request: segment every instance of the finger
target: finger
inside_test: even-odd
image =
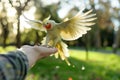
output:
[[[57,49],[53,47],[41,47],[42,51],[44,50],[45,53],[56,53],[57,51]]]
[[[48,48],[50,49],[45,49],[45,52],[41,53],[41,56],[45,57],[55,53],[57,52],[57,49],[55,48]]]
[[[53,47],[48,47],[44,46],[46,47],[42,46],[34,46],[36,50],[40,52],[40,53],[49,54],[56,53],[57,51],[57,49]]]
[[[52,46],[46,45],[41,45],[41,46],[49,48],[54,48]]]

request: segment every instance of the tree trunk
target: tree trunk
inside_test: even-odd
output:
[[[2,31],[3,41],[3,48],[7,47],[6,46],[6,42],[9,32],[7,19],[5,16],[4,18],[0,19],[1,27],[2,25],[2,29],[3,33]],[[3,22],[6,21],[6,23]]]
[[[119,42],[120,36],[119,37],[120,31],[120,27],[119,29],[116,33],[115,31],[114,38],[113,49],[113,53],[117,53],[117,50],[119,46]]]
[[[85,34],[84,41],[84,45],[86,53],[86,58],[84,59],[88,60],[89,58],[89,53],[90,41],[90,35],[88,33],[86,36]]]
[[[98,27],[95,33],[95,39],[94,37],[95,45],[96,49],[100,48],[101,46],[100,33],[100,31]]]
[[[7,47],[6,46],[6,41],[9,33],[8,26],[7,24],[4,28],[3,37],[3,48]]]
[[[20,14],[18,14],[18,18],[17,19],[18,21],[17,26],[17,30],[16,41],[16,45],[19,49],[21,46],[21,39],[20,26],[20,21],[19,17],[20,19]]]

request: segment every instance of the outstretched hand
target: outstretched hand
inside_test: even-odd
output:
[[[27,57],[29,62],[29,65],[30,67],[35,64],[36,61],[44,57],[46,57],[57,52],[57,49],[53,47],[43,46],[38,46],[36,45],[34,46],[25,45],[21,47],[20,50],[24,52],[24,53]]]

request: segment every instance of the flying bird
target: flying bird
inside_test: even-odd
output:
[[[45,31],[46,33],[46,35],[42,42],[43,45],[47,45],[55,47],[59,50],[58,51],[55,55],[56,59],[57,58],[60,56],[61,59],[66,61],[69,66],[70,64],[70,63],[67,58],[68,57],[69,57],[68,47],[66,43],[64,42],[63,41],[63,40],[70,41],[75,40],[81,37],[85,34],[88,33],[86,32],[92,29],[89,27],[95,24],[94,21],[96,19],[95,15],[97,14],[92,13],[93,11],[92,9],[88,11],[84,13],[83,13],[80,11],[73,17],[69,19],[62,21],[64,22],[58,23],[57,23],[53,20],[49,20],[50,18],[50,16],[46,18],[42,21],[38,20],[34,20],[28,19],[28,18],[24,16],[26,18],[26,22],[30,25],[31,25],[32,28],[42,31]]]

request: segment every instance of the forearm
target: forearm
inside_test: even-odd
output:
[[[24,80],[25,77],[27,73],[28,69],[28,60],[26,56],[25,54],[24,56],[24,53],[20,51],[13,51],[15,52],[10,52],[7,54],[0,54],[0,74],[1,72],[0,76],[0,80]]]

